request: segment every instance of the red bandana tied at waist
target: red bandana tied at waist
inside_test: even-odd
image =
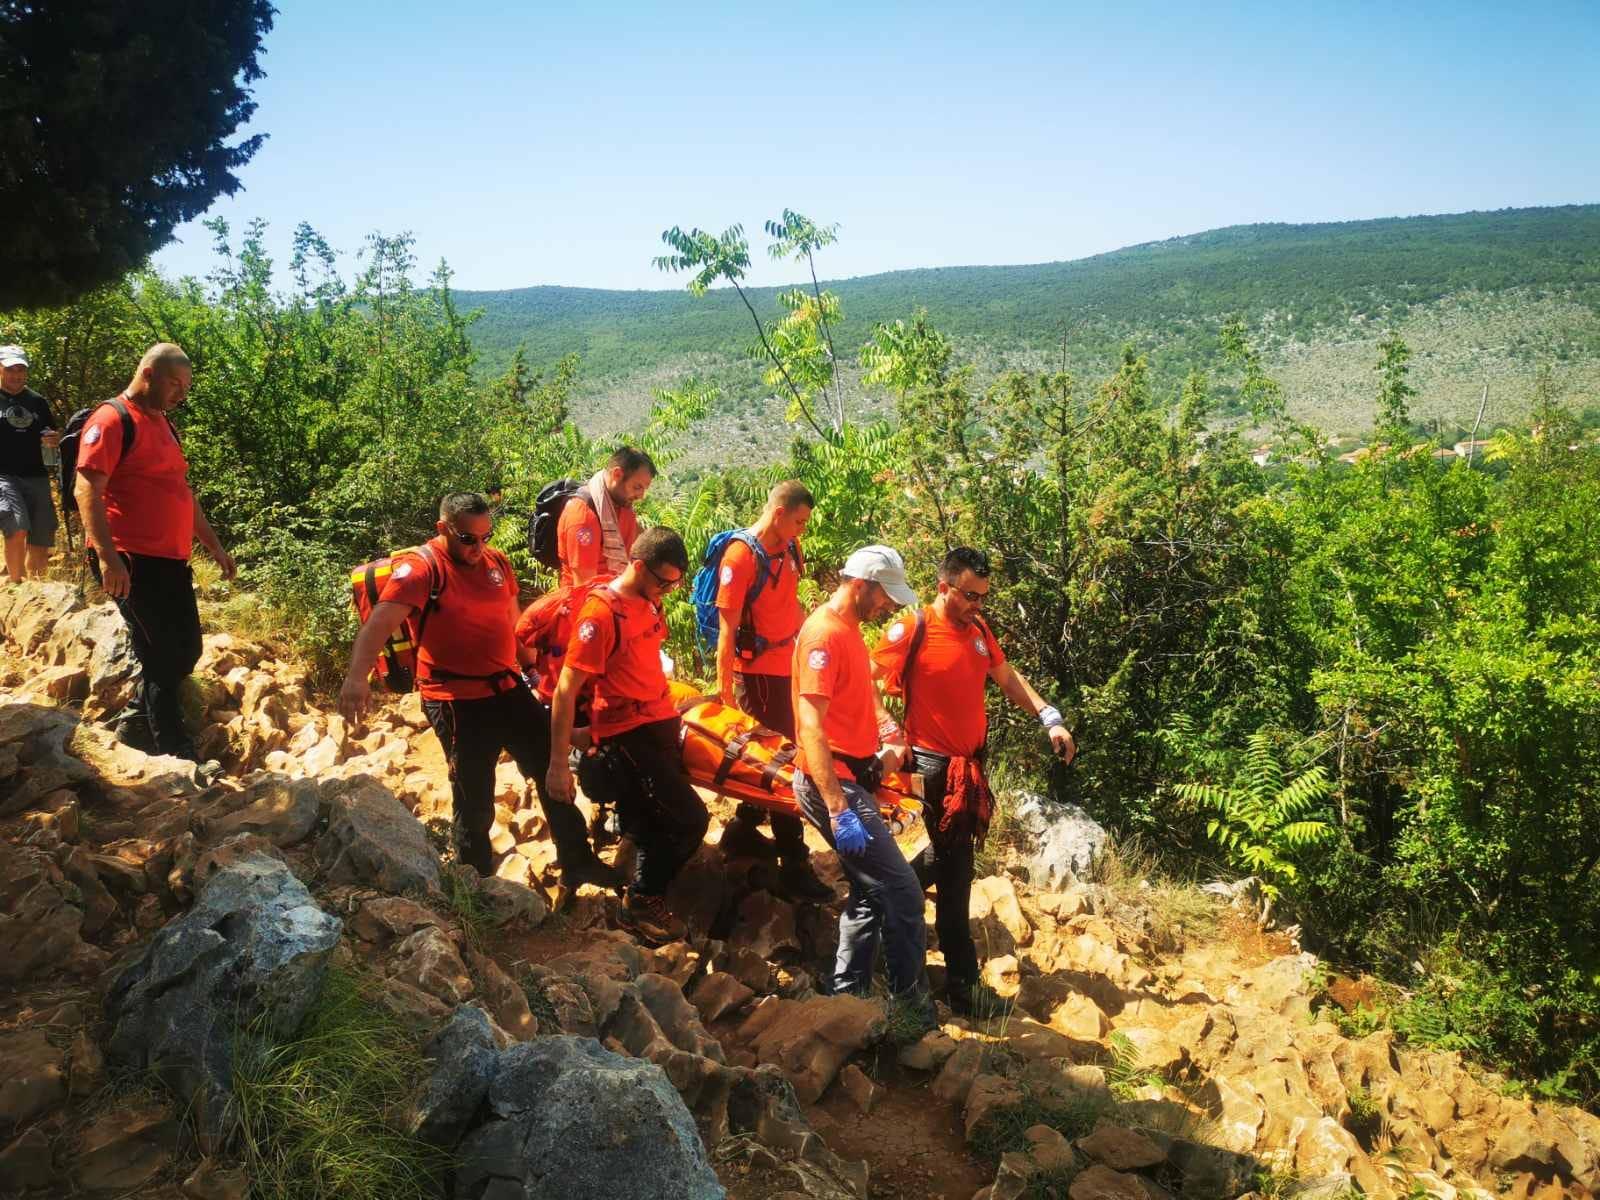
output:
[[[945,801],[939,827],[941,832],[948,832],[958,820],[971,823],[976,845],[982,848],[992,817],[993,802],[992,793],[978,759],[974,757],[951,757],[948,764]]]

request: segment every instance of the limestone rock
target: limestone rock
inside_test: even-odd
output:
[[[459,1199],[500,1195],[571,1200],[653,1200],[664,1195],[693,1200],[722,1200],[725,1194],[707,1160],[705,1150],[685,1104],[657,1065],[613,1054],[591,1039],[552,1035],[494,1054],[480,1105],[456,1148],[460,1161],[453,1194]]]
[[[963,1107],[964,1127],[967,1139],[972,1140],[978,1130],[995,1111],[1014,1107],[1023,1101],[1024,1093],[1016,1083],[1002,1076],[994,1074],[980,1074],[975,1079],[965,1098]]]
[[[82,1099],[93,1095],[105,1081],[105,1062],[102,1050],[86,1028],[80,1027],[74,1036],[69,1053],[69,1064],[70,1093],[74,1099]]]
[[[902,1047],[897,1057],[901,1066],[911,1070],[932,1071],[940,1069],[957,1049],[957,1042],[941,1030],[933,1030],[925,1034],[916,1042]]]
[[[983,1044],[975,1039],[963,1039],[945,1062],[932,1087],[933,1095],[948,1103],[957,1104],[963,1103],[974,1082],[988,1063],[996,1061],[997,1052],[986,1053]]]
[[[1098,1041],[1105,1038],[1110,1028],[1106,1014],[1092,998],[1082,993],[1072,993],[1053,1009],[1049,1016],[1050,1027],[1070,1037],[1084,1041]]]
[[[1261,1099],[1248,1083],[1214,1071],[1201,1087],[1198,1098],[1217,1125],[1217,1142],[1225,1148],[1240,1153],[1250,1153],[1255,1147],[1267,1113]]]
[[[1096,1162],[1081,1171],[1072,1182],[1068,1190],[1071,1200],[1147,1200],[1147,1194],[1140,1179],[1114,1170]]]
[[[839,1081],[845,1092],[863,1115],[870,1115],[880,1092],[878,1086],[853,1063],[846,1066],[840,1074]]]
[[[1058,892],[1088,873],[1096,857],[1103,851],[1108,839],[1107,831],[1082,809],[1072,804],[1051,801],[1035,793],[1024,793],[1010,800],[1010,809],[1024,842],[1022,864],[1033,888]]]
[[[418,1105],[411,1131],[422,1140],[445,1149],[453,1148],[472,1122],[495,1074],[501,1044],[497,1041],[488,1014],[473,1005],[459,1005],[423,1050],[436,1066]]]
[[[41,1126],[35,1125],[0,1150],[0,1193],[9,1193],[45,1187],[56,1177],[50,1139]]]
[[[112,1062],[136,1070],[153,1070],[193,1112],[204,1148],[216,1147],[231,1131],[233,1118],[229,1111],[234,1030],[261,1017],[266,1033],[284,1037],[295,1029],[318,994],[329,959],[340,938],[341,922],[323,911],[281,861],[252,854],[215,875],[200,894],[194,907],[162,928],[141,955],[112,981],[105,1003],[111,1027],[106,1049]]]
[[[424,927],[442,927],[443,922],[436,913],[412,900],[401,897],[380,896],[365,901],[349,921],[349,928],[353,934],[364,941],[382,945],[404,938]]]
[[[255,781],[243,791],[227,798],[208,812],[197,817],[197,828],[206,841],[215,842],[240,833],[255,833],[280,847],[294,846],[315,830],[319,816],[320,799],[317,785],[307,780],[295,780],[283,775],[270,774]]]
[[[981,957],[993,957],[1013,953],[1032,942],[1033,930],[1023,914],[1012,883],[1000,875],[976,880],[972,884],[969,917],[973,925],[973,935]]]
[[[95,1121],[81,1134],[76,1169],[78,1185],[87,1191],[126,1192],[144,1186],[166,1167],[171,1158],[178,1136],[178,1123],[163,1110],[152,1108],[123,1109],[118,1107]]]
[[[466,954],[466,963],[477,980],[479,997],[497,1024],[516,1040],[526,1040],[538,1034],[540,1027],[531,1012],[525,992],[500,966],[491,956],[479,952],[469,947]]]
[[[1157,1165],[1166,1160],[1165,1151],[1148,1138],[1135,1131],[1102,1120],[1090,1134],[1078,1140],[1077,1147],[1093,1161],[1099,1162],[1116,1171],[1133,1171]]]
[[[416,930],[397,945],[389,972],[393,977],[420,989],[448,1005],[459,1005],[473,994],[473,984],[458,950],[445,932],[436,926],[428,926]]]
[[[439,865],[421,825],[390,791],[368,775],[346,781],[337,781],[325,787],[323,794],[329,812],[327,829],[316,843],[315,856],[332,881],[366,884],[395,895],[415,890],[434,892],[440,888]]]
[[[755,993],[727,972],[715,971],[702,976],[695,984],[689,994],[690,1001],[694,1004],[704,1022],[713,1022],[738,1011],[754,997]]]
[[[483,878],[478,885],[478,894],[490,913],[495,925],[500,926],[516,924],[529,929],[540,927],[549,914],[549,906],[538,892],[523,884],[497,877]]]
[[[841,995],[798,1001],[770,998],[762,1002],[741,1026],[738,1037],[750,1044],[760,1062],[777,1064],[787,1075],[802,1103],[811,1104],[818,1100],[849,1057],[883,1036],[887,1024],[881,1006],[857,997]]]
[[[206,1159],[185,1179],[181,1189],[183,1195],[190,1200],[247,1200],[249,1193],[249,1180],[243,1168],[223,1166],[213,1159]]]
[[[764,891],[749,893],[740,905],[738,917],[730,936],[729,945],[734,950],[747,949],[769,961],[780,950],[797,951],[801,949],[796,930],[795,906]]]
[[[16,848],[0,841],[0,983],[14,983],[36,974],[68,965],[83,945],[79,934],[85,919],[83,911],[73,903],[75,891],[47,856],[35,850]]]
[[[0,1034],[0,1127],[12,1129],[48,1111],[66,1099],[67,1081],[63,1053],[51,1044],[44,1029],[26,1028],[16,1032]]]

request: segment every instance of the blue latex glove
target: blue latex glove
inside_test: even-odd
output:
[[[847,808],[831,816],[835,847],[839,853],[852,855],[864,853],[871,836],[853,809]]]

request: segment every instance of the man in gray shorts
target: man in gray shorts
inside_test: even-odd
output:
[[[12,583],[21,583],[25,574],[43,577],[58,525],[45,457],[46,448],[53,453],[61,437],[46,399],[27,387],[29,362],[19,345],[0,346],[0,533],[4,538],[6,572]]]

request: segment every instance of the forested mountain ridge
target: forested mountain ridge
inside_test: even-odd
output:
[[[1454,420],[1486,381],[1507,416],[1525,396],[1537,365],[1550,363],[1562,390],[1584,405],[1600,397],[1600,204],[1314,224],[1262,224],[1229,227],[1130,247],[1068,263],[916,269],[824,283],[841,300],[840,354],[849,357],[875,323],[907,316],[920,305],[983,375],[1012,366],[1066,362],[1079,370],[1102,369],[1125,341],[1148,353],[1158,386],[1173,390],[1189,367],[1214,361],[1218,326],[1234,315],[1244,319],[1300,411],[1335,432],[1357,432],[1370,418],[1371,343],[1389,326],[1399,326],[1417,353],[1418,416]],[[755,337],[748,313],[733,292],[621,291],[550,286],[457,295],[462,308],[482,310],[471,334],[485,374],[499,373],[519,344],[535,366],[577,351],[589,417],[626,419],[651,385],[696,371],[717,381],[735,409],[764,394],[754,370],[744,370],[741,355]],[[776,287],[747,292],[764,319],[780,316]]]

